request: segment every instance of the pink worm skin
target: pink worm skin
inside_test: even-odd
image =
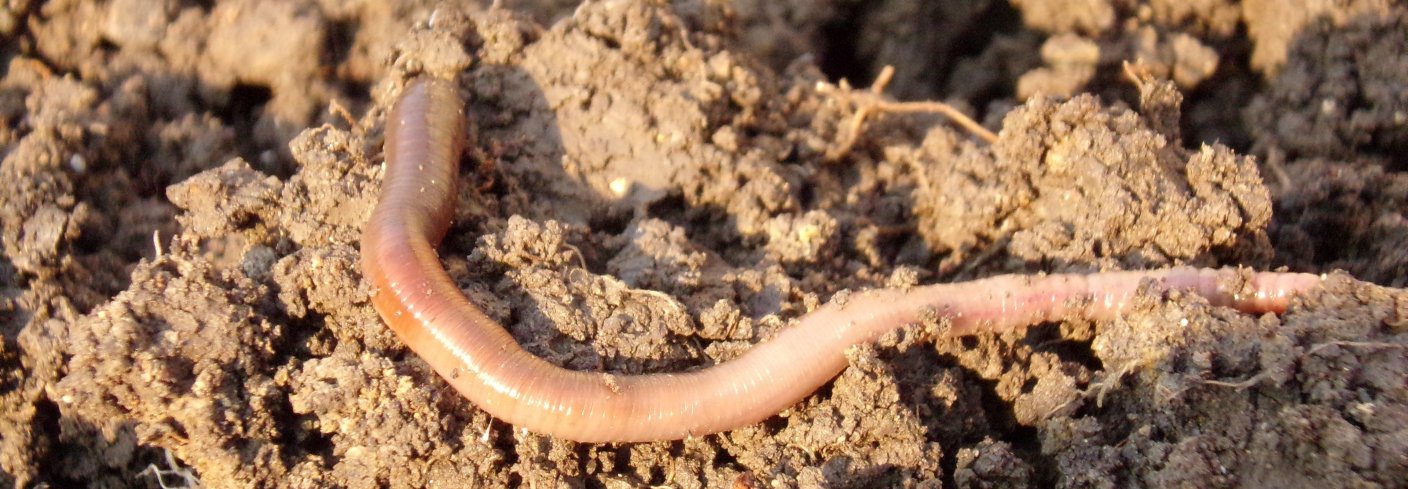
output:
[[[631,375],[570,371],[549,363],[522,349],[511,336],[463,295],[439,262],[435,248],[447,230],[454,209],[456,180],[465,124],[463,105],[454,84],[424,77],[408,84],[386,122],[386,172],[381,198],[362,236],[362,269],[373,286],[372,303],[396,334],[461,394],[492,415],[521,428],[583,442],[633,442],[677,439],[719,432],[757,423],[799,402],[848,366],[844,351],[909,323],[945,318],[953,335],[1024,327],[1035,323],[1075,318],[1106,320],[1126,310],[1142,281],[1155,280],[1165,288],[1191,291],[1217,304],[1249,312],[1284,312],[1291,297],[1321,283],[1317,275],[1180,268],[1155,271],[1042,276],[1006,275],[969,282],[861,292],[823,306],[733,360],[690,372]]]

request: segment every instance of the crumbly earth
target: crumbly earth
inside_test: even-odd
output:
[[[107,0],[7,1],[0,10],[0,487],[730,487],[1406,487],[1408,461],[1408,294],[1408,256],[1408,5],[1389,1],[1150,0],[603,2],[407,2]],[[1339,272],[1283,315],[1243,315],[1182,294],[1144,293],[1134,311],[1114,321],[1043,324],[1019,332],[944,339],[905,329],[848,352],[852,367],[806,401],[756,426],[684,441],[590,446],[525,432],[491,418],[455,394],[379,322],[358,268],[358,236],[378,193],[383,115],[404,80],[418,72],[453,78],[465,89],[472,126],[455,223],[440,255],[464,291],[533,352],[568,368],[627,373],[689,370],[732,358],[839,291],[970,279],[994,274],[1149,268],[1183,264]],[[991,144],[935,115],[872,110],[891,97],[947,100],[1000,134]]]

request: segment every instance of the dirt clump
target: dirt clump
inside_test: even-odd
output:
[[[208,487],[727,487],[747,480],[764,487],[1401,486],[1408,477],[1408,297],[1399,288],[1405,275],[1403,87],[1405,6],[1358,1],[1273,10],[1264,2],[835,2],[540,2],[466,3],[78,1],[0,5],[0,182],[0,487],[158,487],[188,476]],[[358,237],[380,190],[384,112],[407,79],[420,73],[452,79],[462,88],[471,125],[454,223],[439,255],[459,287],[531,352],[563,367],[626,374],[693,370],[733,358],[839,292],[1021,273],[1151,268],[1175,265],[1277,267],[1328,274],[1326,289],[1297,299],[1285,315],[1243,315],[1187,294],[1143,292],[1134,311],[1113,321],[1046,324],[1015,332],[949,339],[906,328],[847,352],[851,366],[818,393],[762,423],[717,435],[641,444],[581,444],[526,432],[492,418],[457,395],[380,322],[359,269]],[[854,115],[888,98],[944,99],[1000,134],[992,145],[932,114],[874,113],[858,126]]]

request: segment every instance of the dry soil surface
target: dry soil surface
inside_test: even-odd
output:
[[[1408,257],[1408,4],[1386,0],[988,0],[569,2],[450,3],[317,0],[4,0],[0,13],[0,487],[645,487],[1406,487],[1408,477],[1408,298],[1402,291]],[[1152,268],[1183,264],[1332,273],[1327,289],[1299,299],[1285,315],[1242,315],[1181,294],[1143,295],[1135,311],[1114,321],[1046,323],[1021,332],[937,339],[905,330],[849,352],[851,367],[813,397],[757,426],[677,442],[590,445],[539,436],[494,420],[453,392],[379,322],[358,268],[358,235],[379,191],[383,114],[406,79],[420,72],[455,78],[463,88],[473,124],[454,227],[440,254],[461,288],[533,352],[566,367],[622,373],[682,371],[725,361],[840,291],[962,280],[998,274]],[[945,100],[1000,134],[991,143],[932,114],[886,112],[882,101]]]

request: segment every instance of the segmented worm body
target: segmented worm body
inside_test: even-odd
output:
[[[439,262],[435,248],[447,230],[454,209],[457,172],[465,126],[464,109],[455,85],[424,77],[408,84],[386,121],[386,169],[381,198],[362,236],[362,268],[374,288],[372,302],[386,324],[461,394],[495,417],[529,430],[584,442],[626,442],[677,439],[723,431],[759,422],[797,403],[846,368],[845,350],[903,325],[941,317],[951,334],[962,335],[981,330],[1000,330],[1071,318],[1106,319],[1125,310],[1142,281],[1153,279],[1167,288],[1193,291],[1214,303],[1252,312],[1283,312],[1291,296],[1320,284],[1318,275],[1259,273],[1183,268],[1156,271],[1042,276],[1006,275],[971,282],[860,292],[820,307],[734,360],[690,372],[631,375],[570,371],[551,364],[522,349],[511,336],[463,295]]]

